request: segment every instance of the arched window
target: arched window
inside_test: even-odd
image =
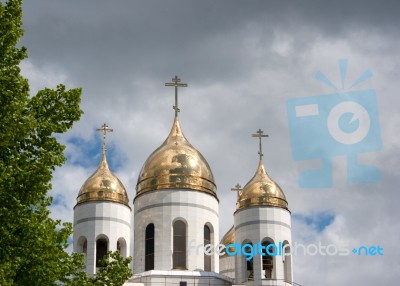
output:
[[[154,224],[150,223],[146,228],[145,233],[145,271],[152,270],[154,269],[154,253],[155,249],[154,244],[155,243],[154,236]]]
[[[86,238],[82,246],[82,254],[83,252],[86,256],[87,254],[87,241]]]
[[[117,250],[120,254],[123,257],[127,257],[127,249],[126,240],[124,238],[120,237],[117,241]]]
[[[104,267],[105,265],[101,263],[101,260],[107,255],[108,247],[108,241],[104,238],[98,238],[96,242],[96,267]]]
[[[86,256],[87,252],[87,241],[86,237],[82,236],[80,237],[79,238],[77,242],[78,246],[77,251],[79,253],[84,253]]]
[[[284,266],[284,281],[288,283],[292,283],[292,278],[291,259],[291,250],[288,242],[284,240],[283,245],[283,251],[286,255],[284,257],[284,262],[283,260]]]
[[[250,260],[245,259],[248,257],[245,255],[244,254],[243,258],[246,264],[246,275],[247,281],[253,281],[254,279],[254,262],[252,257]],[[244,250],[245,253],[252,253],[252,243],[250,242],[246,242],[243,244],[247,244],[249,245],[245,247]]]
[[[186,266],[186,225],[183,221],[177,220],[173,225],[173,269],[187,269]]]
[[[206,244],[211,244],[211,232],[210,228],[206,225],[204,227],[204,246],[208,245]],[[211,270],[211,260],[212,256],[211,255],[207,255],[204,251],[204,271],[206,271],[210,272]]]
[[[263,279],[272,279],[273,267],[273,257],[274,256],[270,255],[272,253],[274,253],[275,249],[271,246],[275,245],[268,241],[265,241],[261,244],[266,248],[262,248],[264,249],[264,254],[266,254],[262,256],[263,274]],[[269,255],[268,252],[270,253]]]

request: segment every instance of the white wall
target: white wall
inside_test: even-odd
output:
[[[212,225],[212,243],[219,244],[219,229],[218,200],[213,196],[203,192],[185,189],[180,190],[161,190],[149,192],[142,195],[135,199],[134,204],[134,274],[144,272],[145,266],[145,248],[144,244],[145,240],[145,230],[148,224],[153,223],[155,226],[155,270],[171,270],[173,266],[172,263],[172,239],[173,231],[172,226],[176,219],[181,219],[187,223],[187,245],[188,249],[187,260],[187,268],[192,271],[204,269],[204,256],[202,250],[196,251],[196,246],[203,246],[204,242],[204,225],[207,223]],[[219,272],[219,257],[215,255],[212,258],[212,271]]]
[[[131,209],[125,205],[118,203],[106,201],[94,201],[77,205],[74,209],[74,221],[73,244],[73,248],[74,252],[80,252],[81,248],[78,241],[80,237],[86,237],[87,243],[86,270],[88,274],[95,274],[96,272],[95,262],[96,254],[96,239],[99,237],[106,237],[108,241],[108,251],[117,251],[117,242],[119,238],[124,238],[126,242],[127,256],[131,256],[129,252],[131,240]]]
[[[245,241],[250,241],[254,244],[261,242],[267,237],[273,240],[275,244],[286,241],[291,242],[291,216],[289,211],[278,207],[250,207],[236,211],[234,217],[235,237],[235,241],[241,244]],[[244,263],[245,257],[241,257],[235,256],[235,265],[236,269],[235,273],[236,283],[242,283],[247,281],[246,270],[246,263]],[[279,283],[283,285],[284,273],[283,269],[282,256],[275,256],[274,261],[273,278]],[[254,276],[254,280],[259,282],[265,278],[262,272],[262,255],[257,255],[253,257]]]

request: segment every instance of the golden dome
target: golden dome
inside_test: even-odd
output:
[[[126,190],[121,182],[109,169],[105,154],[105,151],[103,151],[103,156],[100,164],[98,168],[86,181],[81,188],[77,198],[77,205],[83,203],[93,201],[110,201],[123,204],[128,206],[128,198]]]
[[[288,204],[285,196],[282,190],[277,183],[272,180],[268,175],[261,160],[260,161],[257,170],[255,174],[251,180],[246,184],[241,192],[237,202],[237,210],[241,209],[254,206],[270,206],[283,208],[288,210]]]
[[[232,226],[228,231],[222,238],[220,243],[226,246],[235,242],[235,235],[234,226]]]
[[[164,143],[151,154],[144,164],[139,175],[136,190],[137,190],[136,197],[146,192],[164,189],[189,189],[209,193],[217,198],[216,191],[216,186],[214,182],[214,178],[210,168],[207,162],[200,152],[195,149],[187,140],[182,132],[177,116],[175,116],[174,122],[170,132]]]
[[[225,247],[229,245],[230,244],[234,244],[235,242],[235,232],[234,227],[233,225],[223,237],[221,240],[220,244],[224,245]],[[234,251],[234,246],[230,246],[232,247],[229,247],[229,251],[232,252]],[[228,255],[225,250],[224,256],[226,256]]]

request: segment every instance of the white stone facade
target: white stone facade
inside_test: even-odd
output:
[[[134,275],[130,282],[125,283],[124,286],[149,286],[147,285],[156,286],[178,286],[182,285],[191,286],[232,286],[233,280],[223,275],[213,272],[191,271],[169,271],[153,270],[135,275]],[[183,282],[184,284],[180,284]]]
[[[260,242],[268,241],[277,245],[292,242],[291,237],[291,215],[289,211],[285,209],[277,207],[261,206],[255,206],[242,209],[236,211],[234,215],[235,241],[243,245],[247,243],[256,244]],[[266,274],[263,270],[263,259],[261,255],[255,255],[253,259],[253,274],[250,280],[245,256],[235,256],[235,283],[247,285],[247,283],[258,285],[288,285],[292,280],[292,261],[291,257],[286,257],[286,262],[284,256],[280,255],[273,257],[273,265],[272,272],[269,278],[266,278]]]
[[[93,201],[76,205],[74,209],[74,218],[73,251],[79,253],[86,253],[86,272],[92,275],[96,273],[96,241],[99,239],[105,239],[107,242],[107,251],[116,251],[118,243],[122,256],[126,257],[130,256],[131,238],[131,209],[126,205],[109,201]]]
[[[235,278],[235,256],[229,256],[226,254],[220,257],[220,274],[224,275],[233,279]]]
[[[219,221],[218,202],[217,198],[207,193],[188,189],[181,189],[175,190],[169,189],[147,192],[137,197],[134,201],[134,253],[133,258],[134,264],[133,273],[141,273],[145,272],[145,229],[150,223],[154,224],[155,232],[154,243],[155,247],[154,260],[154,270],[171,271],[173,268],[173,261],[172,257],[173,247],[173,223],[177,220],[183,221],[186,225],[186,244],[187,248],[186,259],[186,269],[189,271],[204,271],[204,255],[202,248],[204,245],[204,226],[207,225],[211,231],[211,244],[219,244]],[[219,256],[213,255],[211,259],[211,271],[219,273]]]

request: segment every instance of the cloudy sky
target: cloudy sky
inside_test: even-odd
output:
[[[299,255],[294,257],[294,281],[304,286],[371,285],[398,285],[400,270],[398,240],[400,229],[398,200],[399,130],[400,49],[399,6],[395,1],[151,1],[105,1],[37,0],[24,3],[24,36],[21,43],[28,48],[29,58],[21,64],[24,75],[30,79],[32,94],[44,87],[53,87],[64,82],[68,88],[83,87],[82,108],[85,113],[69,132],[59,138],[66,144],[67,164],[55,171],[52,194],[55,198],[53,216],[71,222],[76,196],[83,182],[96,168],[100,158],[100,134],[94,130],[106,121],[114,131],[109,137],[109,164],[127,188],[131,202],[135,194],[135,185],[141,166],[152,151],[162,143],[169,131],[173,118],[173,89],[163,85],[176,74],[190,86],[180,91],[180,122],[186,137],[207,159],[215,175],[220,202],[221,237],[233,223],[236,194],[229,190],[237,183],[245,185],[255,172],[258,159],[258,142],[250,135],[260,128],[271,136],[264,141],[264,163],[272,178],[280,184],[287,197],[292,215],[293,241],[298,243],[330,245],[350,249],[364,245],[384,247],[383,256],[349,255],[345,256]],[[380,125],[381,150],[358,155],[361,162],[376,166],[381,170],[381,182],[377,184],[347,184],[346,155],[333,157],[333,188],[300,188],[298,181],[300,172],[319,165],[321,160],[297,161],[293,159],[288,114],[286,106],[289,99],[351,91],[350,85],[368,68],[374,75],[353,90],[375,90],[379,116],[370,119]],[[348,59],[346,80],[343,88],[338,63],[340,59]],[[314,78],[319,70],[338,88],[338,91]],[[318,144],[319,139],[309,136],[310,144]]]

